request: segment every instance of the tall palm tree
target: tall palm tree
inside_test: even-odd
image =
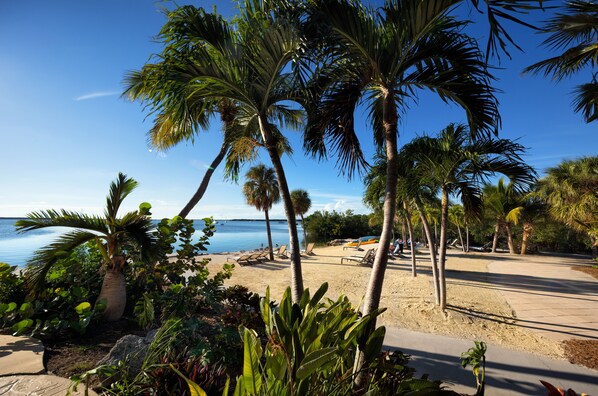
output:
[[[463,33],[460,25],[445,13],[455,2],[416,2],[409,0],[388,1],[377,12],[357,2],[346,0],[326,0],[309,3],[313,5],[313,18],[317,20],[322,29],[328,29],[326,52],[332,61],[328,66],[327,77],[319,80],[327,83],[315,112],[308,115],[307,148],[316,155],[325,156],[327,142],[339,155],[339,163],[350,174],[365,162],[354,127],[354,112],[359,102],[367,106],[376,144],[385,151],[387,162],[383,230],[362,308],[363,314],[370,314],[378,308],[386,269],[396,210],[397,156],[398,119],[400,114],[415,96],[418,89],[426,89],[439,95],[443,100],[457,104],[465,110],[474,135],[490,133],[497,126],[498,110],[483,56],[475,41]],[[355,366],[358,371],[362,366],[361,356]]]
[[[295,212],[295,213],[301,217],[303,231],[304,235],[304,239],[305,249],[307,249],[307,235],[304,220],[304,215],[308,212],[311,207],[311,200],[307,191],[302,189],[300,189],[291,191],[291,198]]]
[[[254,206],[258,211],[264,211],[266,222],[267,235],[270,260],[274,260],[271,233],[269,218],[269,211],[275,203],[280,202],[280,195],[278,187],[278,183],[274,169],[269,168],[262,164],[250,168],[246,174],[246,181],[243,186],[242,191],[246,201],[250,205]]]
[[[16,222],[17,231],[23,232],[50,227],[66,227],[72,230],[59,237],[56,241],[37,251],[27,265],[27,275],[30,286],[35,290],[42,290],[46,275],[52,267],[63,255],[88,242],[95,241],[104,258],[102,270],[106,270],[98,301],[104,300],[107,306],[103,314],[104,320],[113,321],[121,319],[126,303],[126,284],[124,272],[127,262],[127,252],[123,246],[131,243],[140,248],[143,259],[149,259],[154,245],[154,239],[151,233],[153,227],[149,215],[150,204],[142,203],[138,211],[128,212],[122,217],[118,217],[118,211],[123,201],[137,186],[138,182],[119,172],[117,179],[111,183],[103,217],[83,214],[66,210],[43,210],[28,214],[27,218]]]
[[[596,69],[598,56],[598,3],[594,0],[571,0],[564,3],[564,11],[546,22],[543,32],[550,34],[543,44],[554,50],[563,51],[560,55],[540,61],[526,68],[524,72],[539,73],[543,72],[545,76],[552,75],[555,80],[559,81],[574,74],[581,72],[585,69],[589,69],[592,75],[592,80],[576,87],[574,91],[575,95],[574,106],[575,112],[581,113],[587,123],[598,120],[598,82]]]
[[[439,253],[440,309],[446,309],[446,282],[445,271],[449,205],[449,195],[460,196],[465,212],[480,217],[482,208],[480,183],[492,175],[499,173],[506,175],[510,178],[514,187],[522,189],[535,181],[535,171],[523,162],[520,155],[524,150],[522,146],[509,140],[486,138],[473,139],[466,126],[459,124],[449,124],[436,138],[425,136],[416,139],[407,145],[410,152],[417,153],[416,164],[416,173],[424,183],[436,185],[440,188],[441,198]]]
[[[214,98],[200,96],[193,92],[189,84],[201,77],[196,71],[185,67],[189,62],[209,62],[209,59],[196,57],[195,51],[198,46],[208,53],[217,53],[216,49],[226,45],[230,37],[227,23],[221,15],[207,13],[203,9],[187,8],[183,7],[167,14],[168,19],[158,36],[164,47],[162,53],[155,56],[157,62],[145,64],[141,70],[129,72],[125,78],[125,96],[132,100],[138,100],[155,115],[154,124],[148,133],[149,144],[156,150],[165,151],[184,141],[194,142],[199,136],[201,131],[208,127],[213,116],[218,115],[223,124],[223,142],[218,153],[206,170],[198,188],[186,205],[181,209],[179,216],[185,218],[203,197],[213,174],[225,157],[227,157],[225,175],[234,179],[238,176],[240,162],[254,159],[256,149],[262,145],[254,131],[249,131],[241,126],[237,120],[239,110],[236,103],[225,98]],[[193,24],[186,26],[184,32],[181,32],[181,23],[193,14]]]
[[[548,169],[546,176],[539,181],[537,190],[540,195],[548,203],[548,213],[557,220],[575,229],[585,233],[591,238],[593,257],[598,257],[598,156],[584,157],[575,160],[565,161],[555,167]]]
[[[466,252],[466,246],[463,237],[461,229],[465,227],[465,213],[462,205],[455,204],[449,207],[449,211],[448,216],[450,222],[454,224],[457,228],[459,238],[463,252]]]
[[[251,136],[254,130],[258,133],[262,147],[266,149],[276,173],[289,229],[291,260],[291,285],[293,301],[299,302],[303,291],[300,252],[296,222],[286,176],[281,161],[281,155],[290,150],[288,143],[279,128],[300,128],[304,113],[290,102],[300,103],[299,91],[294,87],[294,76],[289,68],[293,60],[297,59],[303,44],[297,32],[295,21],[287,21],[277,11],[277,2],[248,1],[242,4],[239,15],[231,22],[222,22],[212,24],[201,22],[211,14],[193,6],[182,7],[169,14],[169,24],[162,30],[162,34],[169,43],[169,51],[186,51],[192,47],[191,56],[177,65],[176,77],[187,74],[194,76],[186,85],[191,97],[201,101],[212,101],[225,99],[233,103],[237,109],[236,121],[245,129],[245,134]],[[211,27],[206,32],[198,32],[194,28],[199,25]],[[212,45],[208,39],[211,35],[223,37]],[[206,37],[205,41],[196,44],[190,37]]]
[[[507,184],[503,178],[500,178],[497,185],[487,184],[483,187],[483,200],[484,212],[495,221],[495,229],[492,246],[492,252],[496,252],[499,234],[503,227],[507,235],[507,241],[510,254],[515,254],[515,250],[512,235],[512,230],[511,226],[518,213],[521,209],[522,195],[515,191],[515,186],[510,182]]]

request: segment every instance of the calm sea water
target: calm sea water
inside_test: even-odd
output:
[[[32,231],[22,234],[16,233],[14,225],[16,219],[0,219],[0,262],[5,262],[13,265],[24,266],[34,251],[50,243],[59,236],[67,229],[53,228]],[[217,220],[216,232],[210,240],[210,244],[207,248],[209,253],[230,252],[259,248],[267,245],[266,225],[264,221],[249,221]],[[271,227],[273,244],[288,244],[289,239],[286,221],[271,221]],[[199,230],[203,228],[203,221],[197,220],[194,227]],[[302,231],[299,224],[299,236],[302,241]],[[201,234],[198,230],[196,240]]]

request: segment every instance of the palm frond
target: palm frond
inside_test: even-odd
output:
[[[32,292],[37,293],[43,290],[47,273],[58,260],[65,257],[74,249],[98,237],[95,233],[79,230],[75,230],[62,235],[56,240],[45,247],[36,251],[31,260],[27,263],[26,274],[26,284]]]
[[[112,220],[117,218],[117,213],[123,201],[138,185],[137,181],[119,172],[116,181],[111,182],[108,195],[106,201],[105,216],[109,222]]]
[[[51,210],[43,210],[36,212],[29,213],[26,219],[18,220],[15,224],[18,232],[25,232],[37,229],[52,227],[65,227],[76,228],[91,231],[98,233],[106,234],[108,231],[107,225],[105,220],[96,216],[92,216],[62,209],[58,210],[49,209]]]
[[[598,82],[594,81],[593,82],[580,85],[576,87],[574,91],[575,96],[574,103],[573,101],[575,111],[582,114],[587,123],[598,120]]]

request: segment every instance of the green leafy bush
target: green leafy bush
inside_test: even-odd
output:
[[[342,213],[334,211],[330,212],[326,211],[322,212],[318,211],[305,218],[305,226],[309,235],[309,239],[318,242],[326,242],[332,239],[354,238],[369,235],[381,235],[381,225],[370,226],[369,221],[369,215],[356,215],[350,210],[345,211],[347,212]]]

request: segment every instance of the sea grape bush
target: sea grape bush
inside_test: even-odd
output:
[[[380,225],[370,226],[369,221],[369,216],[354,214],[350,209],[343,213],[335,211],[330,212],[326,211],[317,211],[311,215],[305,218],[305,224],[310,240],[320,242],[326,242],[332,239],[354,238],[369,235],[380,235],[381,229]]]

